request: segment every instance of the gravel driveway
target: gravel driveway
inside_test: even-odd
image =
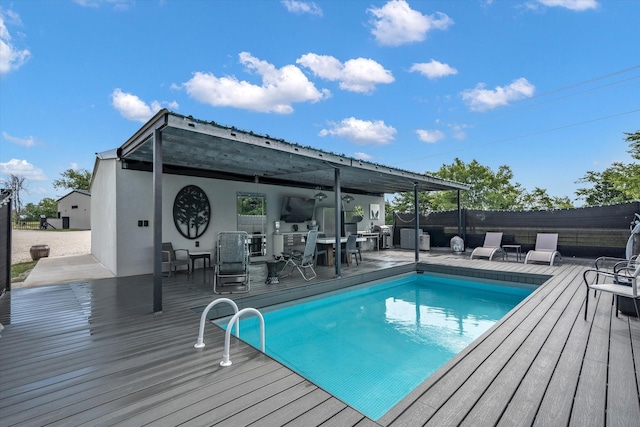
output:
[[[49,257],[58,257],[76,255],[91,254],[91,230],[71,231],[43,230],[12,230],[12,264],[31,261],[30,250],[31,246],[36,245],[45,244],[50,247],[50,252]]]

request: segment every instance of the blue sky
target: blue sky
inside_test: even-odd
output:
[[[248,1],[132,0],[0,1],[0,176],[6,179],[11,173],[25,177],[28,191],[22,200],[36,203],[44,197],[61,198],[67,191],[53,189],[52,181],[68,168],[94,169],[95,153],[119,147],[160,108],[309,146],[417,172],[433,172],[457,157],[468,163],[474,159],[496,171],[500,165],[508,165],[524,189],[545,188],[551,196],[575,198],[576,181],[590,170],[601,171],[616,161],[631,163],[623,133],[640,131],[640,0],[452,0]]]

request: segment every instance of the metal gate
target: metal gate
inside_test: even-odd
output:
[[[10,290],[11,276],[11,252],[12,223],[11,218],[12,205],[11,192],[8,190],[0,190],[0,253],[3,256],[0,256],[0,295],[3,295],[5,292]]]

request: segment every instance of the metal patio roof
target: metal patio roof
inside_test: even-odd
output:
[[[153,163],[154,133],[157,129],[161,133],[163,165],[183,169],[210,171],[232,177],[255,180],[259,182],[312,188],[317,187],[328,189],[334,188],[334,169],[340,168],[340,185],[344,192],[355,192],[363,194],[377,194],[413,191],[416,184],[418,191],[467,190],[467,185],[422,174],[373,163],[300,145],[271,137],[220,125],[214,122],[200,120],[174,113],[164,109],[158,113],[118,149],[118,157],[126,161]]]

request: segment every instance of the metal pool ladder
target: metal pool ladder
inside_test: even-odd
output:
[[[204,348],[205,346],[203,339],[204,332],[207,315],[211,308],[220,303],[225,302],[229,304],[233,307],[235,313],[237,314],[239,310],[237,305],[233,300],[226,298],[220,298],[211,302],[204,310],[201,316],[200,323],[199,333],[196,344],[193,346],[196,348]],[[236,336],[239,337],[239,324],[236,324]]]
[[[220,363],[221,366],[230,366],[232,363],[229,357],[230,337],[234,322],[236,327],[236,337],[240,337],[239,326],[239,318],[246,313],[254,313],[259,317],[260,323],[261,351],[265,353],[265,330],[264,319],[261,313],[256,308],[246,308],[239,311],[237,306],[233,300],[226,298],[220,298],[211,302],[204,310],[201,316],[199,332],[196,344],[194,344],[194,348],[204,348],[205,344],[203,338],[207,315],[211,308],[220,303],[224,302],[230,304],[233,308],[235,313],[229,322],[226,329],[225,336],[225,341],[223,359]]]
[[[264,354],[265,350],[265,331],[264,320],[262,315],[257,309],[253,308],[244,308],[235,314],[230,320],[225,333],[225,343],[224,348],[223,359],[220,363],[221,366],[230,366],[232,363],[229,358],[230,336],[232,327],[234,322],[238,322],[238,319],[245,313],[251,312],[255,314],[259,317],[260,323],[261,350]]]

